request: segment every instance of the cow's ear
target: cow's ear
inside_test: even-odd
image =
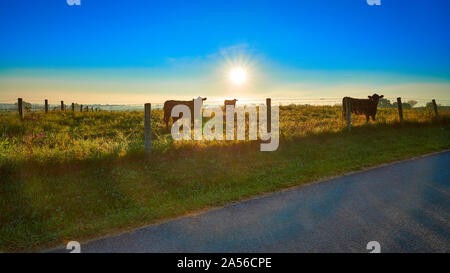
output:
[[[369,99],[373,98],[371,97],[373,96],[368,96]]]
[[[383,95],[382,95],[378,98],[383,98],[385,96]]]

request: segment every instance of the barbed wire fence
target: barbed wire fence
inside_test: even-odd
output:
[[[144,103],[134,104],[103,104],[81,103],[74,102],[74,112],[81,112],[108,111],[114,112],[117,111],[144,111]],[[298,98],[272,98],[272,103],[282,106],[291,105],[302,105],[325,106],[325,105],[338,106],[342,105],[342,98],[327,98],[306,98],[302,99]],[[23,101],[23,107],[25,112],[34,112],[45,111],[45,105],[44,101],[28,100],[25,98]],[[426,98],[402,97],[402,104],[407,104],[413,101],[416,103],[407,109],[410,109],[425,107],[427,104],[432,103],[433,98]],[[0,100],[0,112],[9,111],[18,111],[18,100]],[[236,105],[257,105],[265,103],[265,98],[245,98],[241,99],[238,99]],[[61,101],[48,101],[48,112],[61,111]],[[204,108],[220,106],[223,105],[223,100],[214,99],[204,101]],[[383,98],[389,100],[389,105],[378,104],[379,108],[387,107],[391,107],[395,108],[397,98],[392,97]],[[152,104],[152,109],[162,109],[165,101],[150,101]],[[441,100],[436,101],[438,107],[443,107],[450,106],[450,100]],[[72,111],[72,102],[64,102],[64,111]]]
[[[43,112],[92,112],[105,111],[114,112],[137,111],[144,111],[145,115],[144,121],[145,149],[147,154],[151,155],[151,109],[163,109],[164,102],[157,102],[141,104],[97,104],[65,103],[63,100],[58,103],[46,100],[40,102],[34,101],[29,101],[19,98],[15,104],[13,100],[4,101],[0,101],[0,113],[3,111],[17,111],[21,120],[24,119],[27,113]],[[450,100],[439,100],[438,104],[434,99],[416,98],[398,98],[387,97],[383,99],[382,103],[387,108],[397,108],[400,122],[403,122],[404,118],[408,119],[408,111],[414,111],[414,108],[419,109],[423,109],[425,105],[428,110],[434,110],[435,120],[439,120],[438,109],[438,105],[442,107],[449,107]],[[236,104],[237,107],[244,105],[257,105],[266,104],[267,108],[267,116],[268,124],[271,124],[271,110],[272,101],[274,105],[310,105],[325,106],[323,105],[333,106],[342,105],[342,98],[320,98],[316,99],[312,98],[299,99],[289,98],[268,98],[264,99],[258,98],[241,98]],[[348,130],[351,131],[351,113],[349,100],[347,100],[344,109],[346,110],[345,114]],[[204,108],[221,106],[224,104],[224,100],[212,99],[204,103]],[[29,118],[33,119],[38,118],[31,114]],[[74,133],[72,128],[68,133]],[[268,129],[270,132],[270,125]]]

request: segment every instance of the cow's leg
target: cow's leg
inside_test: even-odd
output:
[[[345,121],[346,118],[346,107],[345,100],[343,100],[343,105],[342,116]]]
[[[168,125],[168,124],[170,120],[170,111],[166,105],[165,104],[163,109],[164,111],[164,115],[163,119],[166,127],[166,131],[168,131],[169,130]]]
[[[366,114],[366,123],[369,123],[369,116],[370,115]]]
[[[170,119],[171,118],[167,116],[165,112],[164,118],[164,122],[166,127],[167,132],[169,130],[168,125]]]
[[[375,121],[375,115],[377,114],[374,114],[371,116],[373,121]]]

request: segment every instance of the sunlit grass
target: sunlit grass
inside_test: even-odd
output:
[[[105,112],[90,113],[52,112],[46,115],[42,113],[35,113],[27,115],[24,121],[20,121],[15,113],[7,113],[0,115],[0,158],[3,162],[7,160],[31,160],[39,162],[61,162],[71,160],[97,159],[106,156],[120,157],[129,154],[144,152],[144,121],[142,112]],[[346,126],[341,113],[341,107],[331,106],[292,106],[280,107],[280,135],[282,139],[290,139],[294,137],[327,132],[341,132]],[[185,142],[174,143],[171,137],[165,130],[162,120],[163,114],[162,110],[153,110],[152,115],[152,130],[153,150],[162,151],[182,146]],[[417,110],[404,110],[405,120],[410,123],[428,123],[433,120],[434,115],[431,111]],[[393,124],[398,123],[398,114],[396,109],[380,109],[378,112],[376,125]],[[365,126],[365,118],[362,116],[352,116],[352,126]],[[192,143],[198,147],[211,145],[215,141],[205,141],[201,143]],[[449,111],[443,111],[440,115],[444,118],[449,116]],[[219,145],[230,144],[221,141]]]

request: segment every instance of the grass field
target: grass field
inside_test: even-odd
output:
[[[105,112],[85,113],[57,112],[28,114],[23,122],[13,113],[1,113],[0,121],[0,251],[34,251],[62,244],[70,240],[83,240],[132,228],[258,195],[383,163],[450,148],[450,110],[440,111],[440,122],[434,121],[434,113],[428,110],[404,110],[405,123],[399,124],[397,109],[380,109],[375,123],[365,124],[365,117],[352,117],[353,131],[348,133],[341,115],[341,106],[282,106],[280,110],[280,146],[276,152],[260,152],[258,141],[190,141],[174,142],[163,127],[161,110],[152,110],[152,157],[146,157],[144,151],[144,112]]]

